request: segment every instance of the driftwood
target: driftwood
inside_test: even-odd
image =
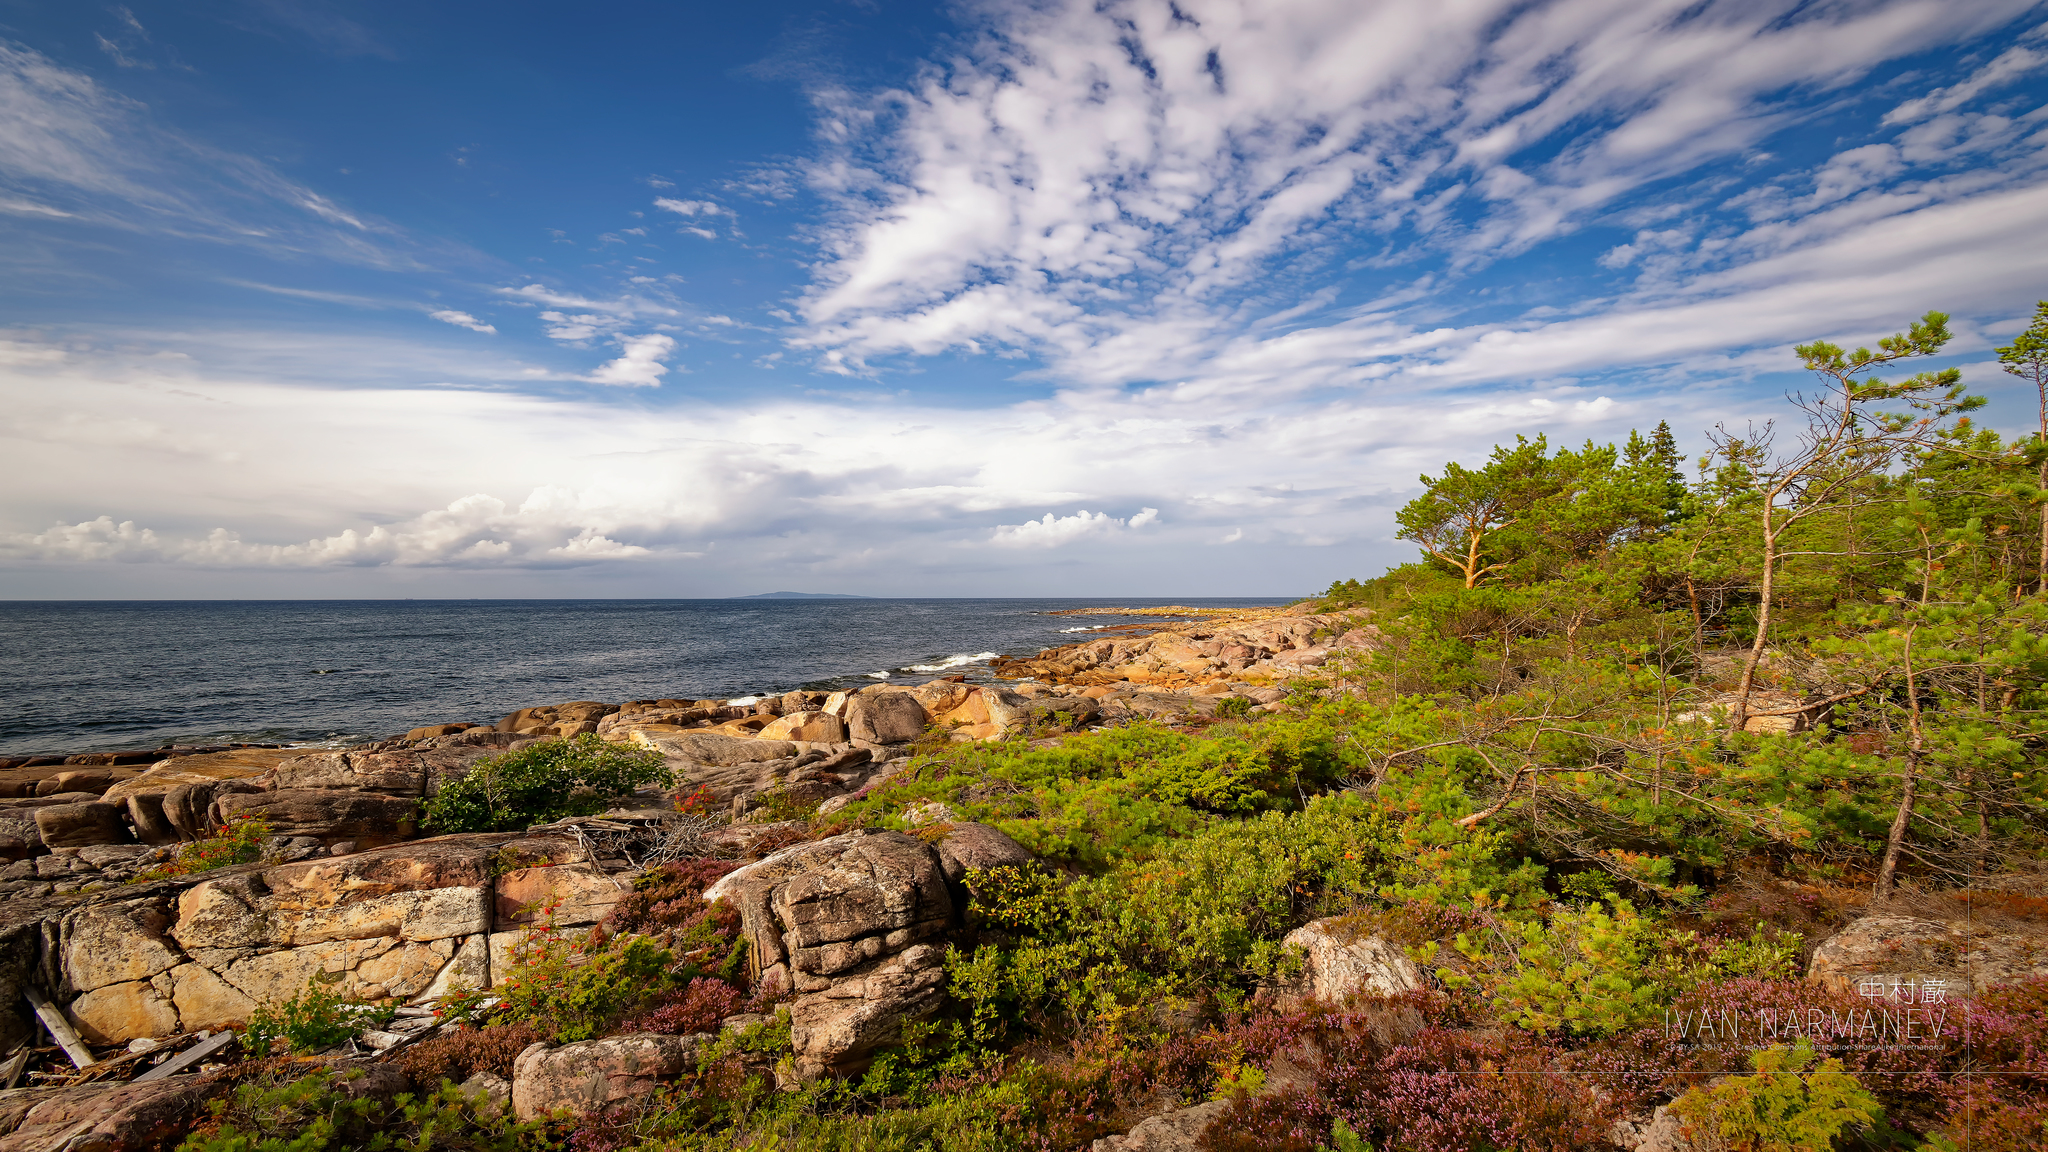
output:
[[[63,1049],[76,1067],[82,1070],[94,1064],[94,1059],[79,1035],[57,1006],[31,984],[23,988],[24,995],[51,1035]]]
[[[167,1078],[196,1064],[207,1057],[220,1052],[237,1039],[237,1034],[231,1031],[223,1031],[202,1041],[169,1060],[152,1068],[134,1079],[135,1083],[150,1082]]]

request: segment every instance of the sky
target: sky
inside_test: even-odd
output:
[[[1305,594],[1412,559],[1393,514],[1445,460],[1477,461],[1515,434],[1607,443],[1666,420],[1692,453],[1713,425],[1784,416],[1800,341],[1872,342],[1932,308],[1952,313],[1955,339],[1933,367],[1961,366],[1995,428],[2031,430],[2037,398],[1994,360],[2048,291],[2048,5],[2024,0],[1053,0],[973,3],[297,0],[0,3],[0,598],[712,597],[782,590],[909,596],[1252,596]]]

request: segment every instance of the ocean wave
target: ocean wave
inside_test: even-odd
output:
[[[898,670],[907,673],[930,673],[941,672],[957,667],[992,660],[1000,654],[992,651],[975,654],[955,654],[933,663],[912,665],[903,667]]]
[[[1059,629],[1059,633],[1076,633],[1090,631],[1108,629],[1106,628],[1117,627],[1113,625],[1099,625],[1095,626],[1082,626]]]
[[[866,673],[867,677],[885,680],[891,678],[891,673],[885,670]]]

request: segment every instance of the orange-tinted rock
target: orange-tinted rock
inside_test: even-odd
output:
[[[50,848],[79,847],[96,844],[111,844],[131,842],[126,816],[126,803],[91,802],[44,806],[35,810],[35,818],[43,843]]]
[[[622,883],[590,865],[568,865],[515,870],[498,878],[495,888],[494,932],[550,924],[560,927],[573,927],[599,923],[633,891],[630,883]]]
[[[164,793],[181,785],[254,777],[291,759],[307,755],[307,749],[243,749],[179,757],[160,761],[139,774],[113,785],[102,798],[113,800],[144,792]]]
[[[381,845],[412,838],[417,826],[418,800],[335,789],[298,789],[269,792],[253,792],[221,796],[214,802],[225,824],[239,819],[260,818],[268,823],[273,835],[314,837],[328,842],[350,840],[362,845]]]

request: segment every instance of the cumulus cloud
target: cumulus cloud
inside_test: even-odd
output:
[[[429,313],[429,318],[484,334],[496,334],[496,327],[480,321],[467,312],[454,310],[438,310]]]
[[[623,355],[601,366],[584,379],[590,383],[638,387],[655,387],[670,369],[661,362],[673,352],[676,341],[671,337],[659,333],[626,338],[622,343]]]
[[[1001,525],[994,529],[989,543],[1006,548],[1055,548],[1086,539],[1109,537],[1156,522],[1159,518],[1158,509],[1148,507],[1127,519],[1114,518],[1105,513],[1092,513],[1084,509],[1063,518],[1049,512],[1040,520],[1028,520],[1018,525]]]
[[[131,520],[115,522],[110,515],[32,533],[18,533],[0,537],[0,554],[56,563],[98,561],[135,563],[164,562],[212,567],[314,568],[319,567],[559,567],[649,557],[650,549],[613,540],[592,528],[563,522],[543,500],[518,507],[479,493],[399,524],[376,526],[365,531],[349,528],[331,536],[283,545],[244,542],[237,533],[222,527],[189,539],[162,535]]]

